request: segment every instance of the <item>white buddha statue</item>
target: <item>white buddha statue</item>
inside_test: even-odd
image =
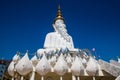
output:
[[[74,49],[74,46],[72,38],[67,32],[65,23],[64,22],[64,18],[63,18],[60,10],[60,6],[59,5],[58,10],[57,17],[55,19],[53,25],[55,31],[47,34],[46,37],[44,44],[44,48],[63,48],[67,47],[69,49]]]

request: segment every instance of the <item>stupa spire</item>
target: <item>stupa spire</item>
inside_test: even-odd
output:
[[[56,18],[55,18],[54,22],[59,19],[64,20],[63,16],[62,18],[61,8],[60,10],[60,5],[58,5],[58,9]]]

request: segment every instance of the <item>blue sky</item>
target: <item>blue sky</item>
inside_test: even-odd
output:
[[[61,7],[61,10],[64,17],[68,32],[73,38],[74,44],[76,48],[88,48],[90,51],[92,48],[96,48],[96,54],[101,58],[107,61],[111,59],[117,59],[116,56],[120,56],[120,4],[119,6],[120,2],[119,0],[0,0],[0,58],[9,59],[10,59],[14,56],[17,51],[24,53],[29,49],[29,53],[33,53],[37,51],[37,49],[42,48],[43,46],[46,34],[53,31],[53,29],[52,24],[56,15],[57,11],[58,4],[60,3]]]

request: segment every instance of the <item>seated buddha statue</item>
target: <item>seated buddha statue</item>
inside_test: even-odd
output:
[[[44,48],[64,48],[73,49],[74,47],[73,41],[71,36],[67,33],[66,26],[64,22],[64,17],[63,19],[61,12],[60,7],[59,5],[57,15],[55,19],[53,24],[54,32],[51,32],[47,34],[45,40],[44,44]]]

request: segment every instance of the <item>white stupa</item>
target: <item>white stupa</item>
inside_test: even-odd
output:
[[[11,77],[12,80],[53,80],[103,80],[115,80],[113,79],[119,80],[119,78],[117,78],[116,77],[120,75],[120,63],[116,62],[112,63],[109,63],[103,60],[96,60],[92,54],[87,49],[81,50],[83,49],[76,49],[74,46],[74,44],[72,38],[68,33],[66,27],[60,8],[60,6],[58,6],[58,10],[57,15],[55,19],[53,24],[54,32],[47,33],[44,44],[44,48],[42,48],[37,50],[37,55],[33,56],[30,60],[27,52],[23,57],[20,58],[20,56],[16,55],[13,57],[13,59],[8,68],[8,72]]]

